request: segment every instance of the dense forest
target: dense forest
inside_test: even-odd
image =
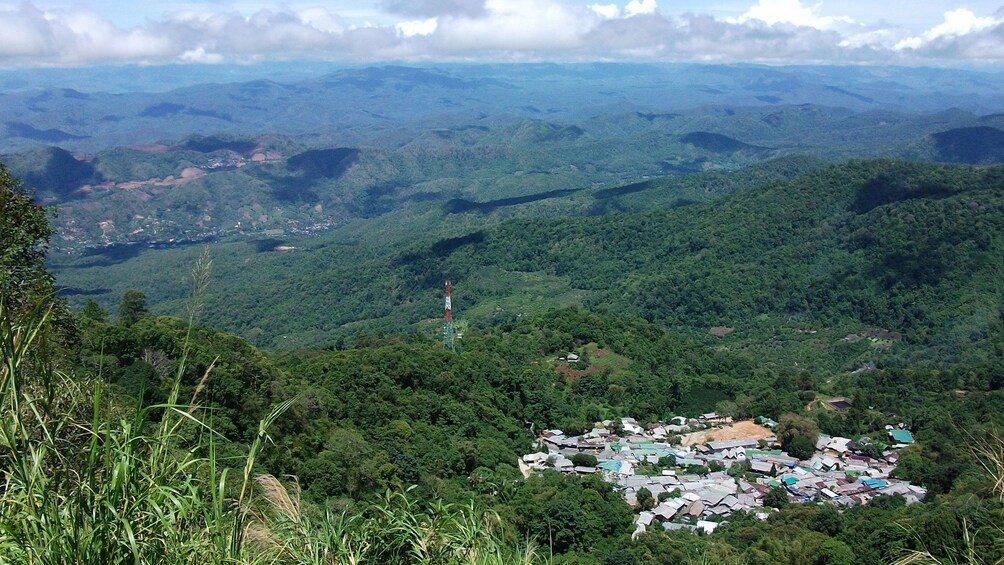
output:
[[[506,206],[516,218],[468,206],[441,221],[438,216],[395,216],[333,230],[330,234],[252,244],[228,241],[216,245],[218,281],[207,292],[205,321],[261,345],[283,349],[333,345],[372,332],[435,334],[442,280],[453,278],[461,315],[474,326],[488,327],[570,304],[644,319],[686,338],[745,352],[780,366],[795,361],[818,370],[851,370],[873,361],[934,367],[972,361],[986,365],[1001,356],[991,337],[1000,331],[1001,208],[1002,169],[883,161],[856,161],[834,166],[792,156],[730,173],[711,173],[661,179]],[[162,272],[183,272],[200,251],[195,247],[138,254],[119,260],[110,255],[51,260],[76,308],[93,298],[109,309],[127,288],[142,287],[158,312],[178,312],[184,300],[182,286]],[[707,335],[712,327],[730,327],[736,331],[721,340]],[[386,230],[387,221],[427,227]],[[297,248],[292,254],[271,251],[279,242]]]
[[[123,292],[114,313],[91,301],[74,313],[57,297],[44,265],[49,219],[14,178],[0,168],[1,289],[0,468],[6,487],[0,495],[0,560],[7,562],[412,563],[870,563],[896,561],[995,563],[1004,555],[1001,424],[1004,411],[1000,293],[1001,170],[881,162],[854,162],[782,178],[707,203],[575,218],[519,219],[455,237],[380,248],[332,287],[306,277],[298,283],[375,318],[374,303],[356,295],[359,279],[378,281],[365,294],[396,288],[402,302],[438,290],[444,272],[453,276],[468,303],[480,304],[520,272],[563,279],[583,300],[522,315],[488,315],[464,332],[460,353],[449,352],[426,331],[362,332],[317,346],[262,352],[243,339],[199,324],[221,314],[210,306],[214,287],[228,284],[206,251],[194,261],[182,318],[149,313],[143,288]],[[801,416],[829,435],[884,437],[888,422],[903,422],[918,441],[903,451],[895,474],[930,489],[924,503],[910,505],[896,495],[844,510],[828,504],[780,504],[765,521],[745,512],[732,515],[710,537],[683,531],[650,531],[632,539],[632,507],[598,476],[520,473],[516,463],[544,429],[585,432],[595,421],[630,416],[646,423],[712,411],[737,418]],[[276,317],[310,328],[339,312],[310,302],[271,313],[256,311],[254,294],[229,293],[228,298],[260,323]],[[883,331],[822,350],[794,333],[773,339],[791,328],[834,335]],[[814,398],[848,398],[849,411],[812,409]],[[560,370],[558,358],[574,351],[580,355],[577,379]],[[708,326],[736,326],[725,338],[706,336]],[[658,183],[622,194],[637,198]],[[875,358],[880,366],[849,372]],[[479,272],[502,277],[478,283]]]

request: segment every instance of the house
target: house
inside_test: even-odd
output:
[[[731,492],[713,489],[704,491],[701,494],[701,500],[705,502],[709,508],[719,505],[726,497],[730,496]]]
[[[701,500],[697,500],[691,504],[687,512],[690,516],[695,518],[700,516],[704,513],[706,505]]]
[[[533,453],[522,456],[522,460],[527,463],[532,463],[545,462],[548,458],[550,454],[544,453]]]
[[[838,397],[826,401],[827,404],[836,410],[842,412],[847,411],[851,407],[851,403],[847,398],[843,397]]]
[[[716,453],[737,448],[751,448],[757,446],[757,440],[750,438],[739,438],[735,439],[712,441],[708,442],[707,444],[711,451]]]
[[[823,451],[832,451],[840,455],[847,453],[850,449],[851,439],[840,437],[834,437],[820,449]]]
[[[563,457],[564,456],[560,456],[555,459],[553,465],[555,469],[561,472],[565,473],[569,473],[574,471],[574,464],[570,460]]]
[[[621,426],[625,433],[641,436],[646,431],[632,418],[621,418]]]
[[[751,470],[754,472],[770,475],[774,475],[776,471],[774,463],[770,461],[753,460],[751,463]]]
[[[713,522],[709,521],[699,520],[696,525],[698,529],[704,530],[704,533],[709,535],[713,533],[720,524],[719,522]]]
[[[760,416],[755,419],[755,422],[760,425],[765,426],[771,429],[777,428],[778,423],[772,419],[764,416]]]

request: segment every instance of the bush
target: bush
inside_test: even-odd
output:
[[[655,500],[650,490],[644,487],[643,487],[638,490],[636,497],[640,510],[648,510],[654,507]]]
[[[779,509],[788,505],[788,493],[783,487],[775,487],[764,497],[763,504],[766,507],[770,507]]]
[[[596,457],[592,455],[584,453],[578,453],[571,458],[571,462],[576,466],[594,467],[597,465],[598,461]]]

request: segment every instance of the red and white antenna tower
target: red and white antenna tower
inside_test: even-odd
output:
[[[445,302],[444,317],[445,319],[443,333],[443,338],[444,348],[452,352],[456,352],[456,336],[457,334],[453,319],[451,297],[451,283],[448,278],[445,283]]]

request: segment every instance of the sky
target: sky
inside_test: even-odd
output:
[[[337,0],[322,2],[251,0],[144,0],[137,2],[105,0],[29,0],[14,3],[0,0],[0,68],[75,67],[104,64],[210,64],[312,59],[347,63],[398,62],[532,62],[639,61],[789,64],[880,64],[1004,68],[1004,0],[910,0],[848,0],[812,3],[794,0]]]

